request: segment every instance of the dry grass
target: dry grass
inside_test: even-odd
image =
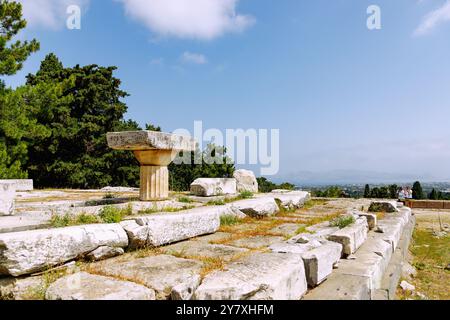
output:
[[[450,237],[448,234],[443,237],[435,237],[430,230],[421,229],[419,224],[418,228],[414,231],[412,244],[410,248],[413,255],[413,264],[417,271],[417,276],[413,282],[417,291],[422,293],[430,299],[443,300],[450,300],[450,271],[444,269],[450,261]]]

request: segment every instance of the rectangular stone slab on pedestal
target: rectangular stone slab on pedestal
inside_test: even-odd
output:
[[[148,150],[152,149],[169,150],[190,151],[194,151],[196,147],[196,141],[187,136],[176,135],[167,133],[152,131],[143,131],[112,132],[107,133],[107,140],[109,148],[120,150]]]

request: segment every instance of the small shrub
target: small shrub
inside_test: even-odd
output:
[[[111,206],[106,206],[100,211],[99,216],[103,222],[108,223],[116,223],[121,222],[123,218],[126,214],[126,210],[121,209]]]
[[[207,205],[214,205],[218,206],[220,205],[224,205],[227,203],[222,199],[215,199],[217,200],[212,200],[207,202]]]
[[[194,201],[188,197],[180,197],[179,199],[178,197],[178,202],[187,203],[191,203]]]
[[[253,193],[250,191],[244,190],[246,191],[241,191],[239,195],[239,198],[244,199],[248,199],[253,197]]]
[[[233,215],[222,215],[220,218],[220,225],[223,226],[230,226],[238,224],[242,221],[237,217]]]
[[[338,217],[330,221],[330,225],[334,227],[338,227],[341,229],[342,229],[352,224],[356,221],[354,217],[349,215],[345,216]]]
[[[295,234],[297,235],[299,234],[306,233],[313,234],[314,232],[307,230],[307,227],[309,226],[303,225],[301,226],[297,229],[297,230]]]
[[[62,215],[53,214],[49,222],[52,227],[57,228],[65,227],[70,225],[72,220],[71,216],[68,214]]]
[[[83,213],[79,215],[75,217],[74,218],[75,225],[76,224],[80,225],[85,224],[94,224],[99,222],[99,218],[97,216],[90,214]]]
[[[103,196],[103,199],[112,199],[116,198],[116,195],[112,193],[109,192],[107,193]]]

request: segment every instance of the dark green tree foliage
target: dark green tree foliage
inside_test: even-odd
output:
[[[433,188],[430,194],[429,195],[429,199],[432,200],[438,200],[442,199],[442,194],[435,189]]]
[[[295,189],[295,185],[286,182],[280,184],[276,184],[264,177],[258,177],[257,179],[259,192],[261,192],[265,193],[270,192],[273,190],[278,189],[293,190]]]
[[[22,17],[22,6],[20,3],[13,1],[0,0],[0,75],[13,75],[22,68],[24,61],[28,58],[30,54],[39,50],[39,43],[35,40],[22,42],[18,41],[11,42],[21,29],[26,28],[26,21]]]
[[[42,88],[35,88],[24,86],[15,90],[5,89],[0,93],[0,179],[26,178],[28,176],[25,167],[29,159],[28,152],[30,147],[33,143],[49,136],[51,132],[43,125],[38,123],[32,115],[36,106],[45,104],[45,100],[41,99],[44,94],[50,96],[53,89],[48,87]]]
[[[178,191],[186,191],[190,189],[190,184],[196,179],[201,177],[204,178],[227,178],[232,177],[235,169],[234,165],[226,154],[226,147],[217,147],[213,144],[209,144],[203,152],[197,149],[196,151],[191,153],[190,163],[186,164],[179,164],[171,163],[169,166],[169,185],[171,190]],[[211,158],[222,159],[221,163],[212,163]]]
[[[314,191],[314,196],[318,197],[331,198],[335,198],[346,197],[346,195],[344,191],[340,188],[337,186],[333,186],[329,187],[325,190],[318,190]]]
[[[398,193],[399,189],[398,185],[395,184],[388,186],[389,190],[389,197],[392,199],[397,199],[398,197]]]
[[[364,198],[370,198],[371,196],[371,192],[369,184],[367,184],[365,185],[364,194]]]
[[[29,160],[27,164],[29,175],[39,187],[96,188],[111,185],[136,186],[139,179],[139,166],[131,152],[111,150],[107,145],[106,138],[106,133],[112,131],[123,131],[140,129],[135,121],[124,121],[123,117],[127,109],[126,105],[120,100],[128,95],[120,89],[121,81],[112,75],[116,67],[102,67],[95,65],[90,65],[82,67],[78,65],[72,68],[64,68],[62,64],[54,54],[49,54],[42,62],[39,71],[34,75],[27,75],[27,86],[43,92],[41,96],[34,104],[33,117],[52,132],[49,136],[36,141],[29,150]],[[50,92],[46,91],[48,87],[53,88]]]
[[[413,195],[413,199],[420,200],[424,199],[424,195],[422,187],[419,181],[416,181],[413,185],[412,191]]]
[[[30,107],[21,99],[22,95],[28,95],[27,88],[20,88],[15,91],[6,88],[4,83],[0,78],[0,178],[27,178],[27,173],[22,167],[27,158],[27,150],[28,144],[25,138],[31,139],[40,135],[45,134],[45,128],[38,126],[34,120],[29,119],[29,115]],[[29,55],[39,49],[39,43],[35,40],[28,42],[23,42],[17,41],[10,43],[20,30],[26,27],[26,21],[22,19],[22,7],[20,3],[0,0],[0,75],[12,75],[22,68],[22,65]]]

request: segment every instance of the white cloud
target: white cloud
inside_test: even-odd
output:
[[[146,25],[151,31],[160,36],[167,37],[190,38],[208,40],[216,38],[228,32],[239,32],[244,30],[253,24],[255,20],[252,16],[240,14],[236,13],[236,6],[239,0],[119,0],[124,3],[125,9],[127,15]]]
[[[420,36],[425,35],[429,33],[436,27],[441,24],[445,22],[450,21],[450,0],[448,0],[445,4],[439,8],[431,12],[426,15],[421,23],[418,27],[414,32],[414,36]]]
[[[69,6],[74,5],[78,5],[81,9],[88,4],[90,0],[18,0],[23,6],[23,14],[28,23],[28,27],[41,27],[53,29],[57,29],[65,26],[68,15],[66,11]]]
[[[207,58],[203,55],[201,54],[193,53],[186,51],[181,56],[181,61],[185,63],[200,64],[205,64],[208,62]]]

